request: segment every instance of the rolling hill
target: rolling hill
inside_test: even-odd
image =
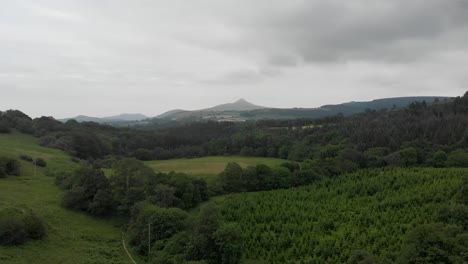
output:
[[[135,114],[124,113],[119,115],[118,115],[99,118],[100,117],[93,117],[89,116],[81,115],[75,117],[62,119],[59,119],[59,121],[65,122],[72,119],[77,121],[80,122],[86,122],[107,123],[113,123],[122,122],[139,121],[148,118],[148,117],[142,114],[137,113]]]
[[[358,102],[351,102],[333,105],[326,105],[316,108],[271,108],[256,105],[241,99],[233,103],[223,104],[213,107],[194,111],[180,110],[172,110],[156,117],[156,119],[166,119],[183,121],[188,120],[194,121],[199,120],[236,121],[240,121],[266,119],[285,119],[308,118],[318,118],[340,114],[340,113],[346,116],[358,113],[363,112],[367,109],[380,110],[385,109],[400,108],[408,106],[412,102],[420,102],[424,101],[428,103],[432,103],[436,100],[448,100],[450,97],[434,96],[423,96],[419,97],[403,97],[378,99],[370,101]]]

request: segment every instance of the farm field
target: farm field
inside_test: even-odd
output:
[[[242,228],[244,236],[244,258],[254,263],[347,263],[357,249],[373,255],[378,263],[393,263],[398,260],[404,246],[404,240],[408,232],[421,225],[438,222],[437,216],[441,208],[465,208],[457,200],[463,180],[468,173],[468,169],[450,169],[416,168],[414,169],[385,169],[363,170],[337,178],[323,179],[309,186],[284,190],[237,194],[215,198],[211,201],[219,206],[225,221],[238,223]]]
[[[11,176],[0,179],[0,208],[18,205],[24,205],[34,210],[38,216],[44,220],[47,226],[47,235],[43,240],[30,241],[20,246],[0,246],[0,263],[4,264],[15,263],[77,263],[131,263],[122,246],[120,227],[116,227],[118,220],[106,220],[94,218],[85,214],[64,209],[61,205],[63,192],[54,185],[54,178],[46,175],[47,170],[65,170],[72,169],[78,164],[71,162],[70,157],[61,151],[42,147],[37,144],[37,139],[31,136],[19,134],[0,134],[0,155],[17,157],[23,153],[35,158],[40,157],[46,160],[48,164],[46,168],[37,168],[36,173],[32,164],[21,160],[21,176]]]
[[[273,158],[255,157],[228,156],[226,157],[208,157],[188,159],[158,160],[145,162],[146,165],[158,172],[171,172],[171,171],[184,173],[202,178],[209,178],[218,174],[223,171],[229,162],[237,162],[241,167],[254,166],[260,164],[271,166],[269,167],[277,166],[286,160]]]

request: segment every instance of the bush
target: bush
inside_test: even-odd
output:
[[[139,159],[137,160],[147,161],[152,160],[154,155],[153,156],[153,152],[151,150],[140,148],[141,149],[137,149],[134,154],[135,158]]]
[[[12,175],[19,176],[20,174],[20,164],[16,159],[5,157],[0,157],[0,178],[8,175]]]
[[[235,223],[228,223],[222,225],[213,235],[218,251],[218,255],[217,262],[224,264],[233,264],[240,263],[242,258],[243,244],[243,238],[242,231],[239,225]]]
[[[27,155],[23,154],[24,155],[20,155],[20,159],[30,162],[33,162],[33,158]]]
[[[42,167],[46,167],[47,165],[46,161],[45,160],[41,158],[37,158],[34,163],[36,165]]]
[[[450,167],[468,167],[468,153],[465,151],[461,149],[453,151],[448,155],[448,157],[446,163],[447,166]]]
[[[0,178],[3,178],[7,176],[6,169],[6,164],[7,162],[5,158],[1,157],[0,158]]]
[[[7,123],[3,121],[0,121],[0,133],[10,133],[11,131],[11,130]]]
[[[44,222],[40,218],[36,216],[34,212],[28,208],[7,208],[0,211],[0,245],[16,245],[23,244],[31,239],[40,239],[46,235],[46,228]]]
[[[20,168],[21,166],[18,160],[14,159],[9,159],[9,160],[6,165],[6,170],[7,174],[12,175],[19,176],[20,174]]]

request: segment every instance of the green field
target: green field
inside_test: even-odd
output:
[[[240,224],[244,234],[244,257],[254,263],[347,263],[354,250],[364,250],[377,257],[377,263],[394,263],[398,258],[404,245],[405,234],[420,225],[437,222],[438,211],[443,207],[464,208],[461,204],[457,206],[457,199],[463,179],[468,173],[468,169],[449,169],[418,168],[414,169],[386,169],[364,170],[336,178],[324,179],[309,186],[284,190],[237,194],[214,198],[212,202],[217,203],[226,221]],[[458,214],[452,213],[453,218]]]
[[[215,175],[217,175],[225,169],[228,162],[237,162],[241,167],[254,166],[260,164],[264,164],[271,167],[276,166],[285,161],[285,160],[273,158],[253,157],[231,156],[225,157],[208,157],[189,159],[160,160],[154,161],[148,161],[144,163],[157,172],[171,172],[171,171],[184,173],[202,178],[209,178]]]
[[[116,227],[117,220],[106,220],[94,218],[85,214],[64,209],[60,204],[63,192],[54,185],[54,178],[45,175],[46,170],[65,170],[72,169],[78,165],[70,161],[70,157],[61,151],[42,147],[37,144],[37,139],[31,136],[16,134],[0,134],[0,155],[17,157],[23,153],[35,158],[39,157],[44,158],[48,164],[47,168],[39,168],[34,173],[34,167],[30,162],[21,161],[21,177],[11,176],[0,179],[0,208],[18,205],[25,205],[34,210],[45,222],[47,226],[47,237],[41,240],[28,242],[21,246],[0,247],[0,264],[17,263],[131,263],[122,246],[121,235],[121,229]]]

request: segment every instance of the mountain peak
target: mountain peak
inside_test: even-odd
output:
[[[233,103],[230,103],[218,105],[214,107],[206,109],[201,110],[203,111],[247,111],[265,108],[266,107],[256,105],[249,102],[242,98],[241,98]]]
[[[239,99],[238,100],[233,103],[235,104],[246,103],[250,103],[243,98],[241,98]]]

